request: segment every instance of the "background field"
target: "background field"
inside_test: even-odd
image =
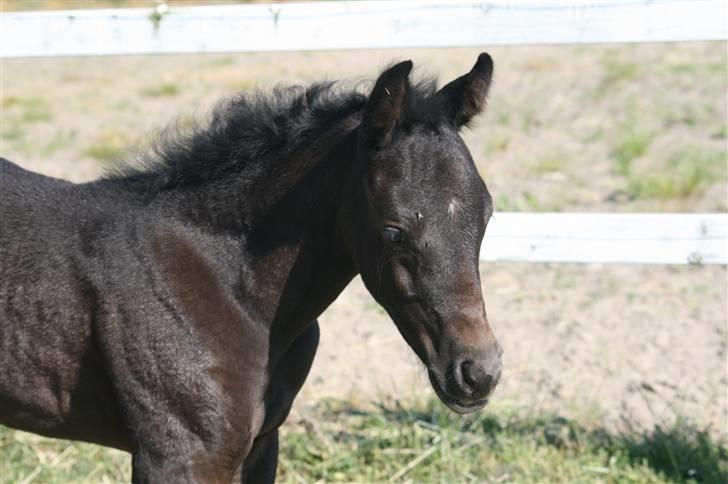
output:
[[[728,471],[726,446],[728,312],[726,267],[692,267],[496,263],[481,265],[486,304],[493,327],[505,350],[506,373],[490,408],[465,420],[449,414],[435,401],[416,360],[384,313],[356,279],[322,318],[322,344],[313,370],[285,430],[280,477],[292,482],[323,480],[446,480],[654,482],[693,480],[719,483]],[[651,45],[493,48],[496,73],[488,111],[464,136],[500,210],[555,211],[727,211],[726,45],[721,43]],[[183,125],[204,117],[216,100],[242,90],[321,79],[369,80],[392,59],[412,58],[420,73],[437,73],[446,81],[468,70],[479,53],[474,49],[440,49],[227,55],[3,60],[1,77],[0,155],[32,170],[81,182],[92,179],[132,149],[140,150],[158,129],[172,122]],[[95,447],[48,440],[0,428],[0,482],[93,482],[128,479],[128,456]]]

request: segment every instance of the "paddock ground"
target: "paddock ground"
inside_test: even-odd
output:
[[[726,48],[722,42],[655,45],[491,48],[497,70],[487,113],[464,136],[500,211],[727,211],[726,134]],[[533,264],[499,262],[481,265],[486,305],[492,326],[505,349],[506,372],[493,403],[555,412],[568,418],[595,417],[608,428],[651,428],[684,418],[719,439],[726,439],[728,395],[726,267]],[[137,149],[173,120],[182,128],[205,116],[218,98],[253,88],[325,78],[369,79],[392,59],[412,58],[420,73],[436,73],[446,81],[468,70],[478,54],[478,49],[434,49],[296,53],[3,60],[0,78],[0,155],[30,169],[80,182],[93,179],[136,145]],[[322,342],[314,368],[293,413],[292,425],[306,419],[322,399],[341,399],[361,405],[393,398],[406,400],[432,395],[419,364],[384,313],[356,279],[321,318]]]

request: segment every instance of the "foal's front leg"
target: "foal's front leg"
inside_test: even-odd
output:
[[[243,465],[241,480],[242,484],[274,483],[277,469],[279,445],[278,438],[278,428],[256,439],[254,444]]]
[[[278,455],[278,428],[284,421],[288,415],[294,400],[302,386],[311,368],[319,341],[319,324],[315,320],[293,344],[277,366],[269,382],[268,389],[265,399],[266,415],[261,433],[255,440],[252,448],[243,464],[242,475],[242,483],[271,483],[275,481]]]
[[[234,347],[239,338],[230,338],[232,350],[227,353],[218,350],[209,340],[186,338],[169,333],[167,340],[181,343],[173,345],[158,344],[153,338],[143,339],[112,360],[120,409],[124,415],[132,453],[132,482],[139,483],[231,483],[260,432],[265,419],[265,374],[260,371],[241,371],[246,361],[256,362],[257,354],[247,353]],[[186,340],[196,345],[192,350],[184,344]]]
[[[138,424],[147,427],[140,432],[145,435],[134,443],[132,454],[132,482],[137,484],[172,483],[216,483],[227,484],[233,481],[236,469],[241,467],[243,456],[251,451],[254,440],[251,433],[238,426],[233,427],[229,424],[233,419],[222,414],[217,417],[208,420],[210,432],[200,428],[198,423],[191,424],[184,417],[164,409],[164,413],[167,417],[156,422],[153,418]]]

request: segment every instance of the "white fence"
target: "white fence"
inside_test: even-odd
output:
[[[481,252],[481,260],[500,260],[560,262],[642,263],[665,264],[726,264],[728,260],[728,215],[721,214],[571,213],[496,213],[489,225]]]
[[[0,13],[0,58],[49,56],[147,54],[409,47],[437,47],[542,44],[606,43],[727,40],[728,4],[725,0],[613,0],[430,1],[394,0],[390,1],[325,2],[167,8],[165,4],[153,9],[113,9]],[[489,226],[480,259],[568,262],[689,263],[728,263],[728,214],[568,214],[498,213]]]
[[[147,9],[115,9],[3,13],[0,22],[0,57],[222,52],[412,47],[492,46],[497,45],[600,43],[718,40],[726,39],[726,0],[594,0],[576,1],[552,0],[482,1],[387,0],[373,1],[325,2],[186,7]]]

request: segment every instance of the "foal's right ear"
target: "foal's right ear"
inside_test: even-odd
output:
[[[368,143],[378,147],[384,146],[390,141],[393,130],[403,114],[406,93],[408,86],[408,76],[414,64],[409,60],[397,64],[384,71],[378,78],[366,104],[364,110],[362,125]]]
[[[486,99],[491,83],[493,71],[493,61],[489,54],[481,52],[475,65],[469,73],[456,79],[443,87],[437,94],[443,105],[446,114],[457,127],[467,125],[473,117],[483,111],[486,103]]]

